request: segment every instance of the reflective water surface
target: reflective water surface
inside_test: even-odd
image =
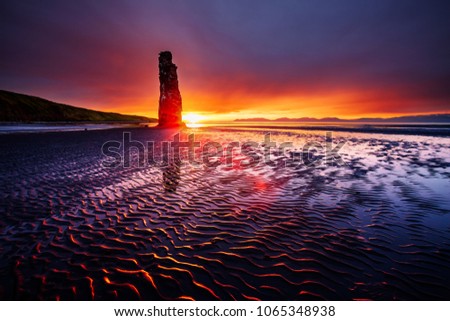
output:
[[[223,163],[216,167],[173,162],[167,166],[147,165],[139,168],[134,160],[129,167],[104,168],[101,145],[108,140],[122,140],[123,128],[104,131],[2,135],[0,139],[2,153],[0,167],[0,299],[97,299],[148,299],[194,299],[198,300],[233,299],[289,300],[296,299],[445,299],[450,300],[450,198],[450,138],[333,132],[333,143],[346,142],[340,152],[345,165],[321,163],[311,166],[299,163],[283,164],[283,160],[296,153],[308,142],[325,143],[325,132],[317,131],[271,129],[271,139],[277,143],[292,142],[293,150],[283,153],[272,149],[271,164],[260,162],[250,167],[242,166],[243,155],[236,154],[231,167]],[[215,141],[225,145],[230,142],[264,141],[265,129],[190,129],[181,136],[194,132],[199,142]],[[132,139],[144,142],[171,140],[174,132],[142,128],[130,130]]]

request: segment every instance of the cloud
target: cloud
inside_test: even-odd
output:
[[[355,107],[353,113],[385,113],[393,110],[404,113],[436,111],[450,111],[450,85],[450,26],[447,21],[450,3],[442,1],[328,1],[285,1],[278,3],[271,1],[88,1],[66,2],[48,1],[27,1],[0,3],[0,70],[0,88],[33,94],[77,105],[124,112],[155,113],[158,94],[157,55],[160,50],[172,50],[177,64],[184,103],[187,109],[221,114],[262,108],[262,112],[271,112],[271,105],[294,112],[327,112],[331,115],[340,115]]]

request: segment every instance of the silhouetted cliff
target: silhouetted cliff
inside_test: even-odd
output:
[[[57,103],[37,97],[0,90],[0,121],[5,122],[156,122],[156,119],[141,116],[125,115],[117,113],[103,112]]]

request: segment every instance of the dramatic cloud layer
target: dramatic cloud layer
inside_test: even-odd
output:
[[[80,106],[152,116],[156,114],[158,97],[157,56],[160,50],[172,50],[178,69],[185,110],[205,113],[211,117],[282,116],[330,116],[353,117],[372,115],[442,112],[450,112],[450,1],[359,0],[257,1],[197,1],[109,1],[14,1],[0,3],[0,88],[44,97]]]

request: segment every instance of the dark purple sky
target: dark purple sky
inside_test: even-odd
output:
[[[152,115],[156,114],[158,97],[157,56],[160,50],[172,50],[178,70],[185,111],[199,112],[209,117],[275,116],[335,116],[354,117],[368,115],[408,114],[450,111],[450,1],[378,0],[240,1],[167,1],[1,1],[0,6],[0,88],[34,95],[89,108]]]

